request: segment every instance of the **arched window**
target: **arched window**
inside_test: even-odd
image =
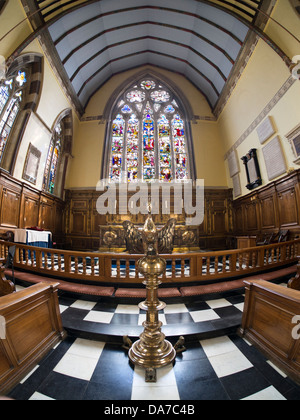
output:
[[[55,187],[55,183],[62,150],[62,139],[63,133],[62,124],[58,123],[55,127],[50,143],[46,164],[45,168],[43,184],[43,190],[52,194],[54,193]]]
[[[51,194],[61,197],[63,192],[66,173],[69,158],[72,154],[73,123],[72,112],[69,108],[60,114],[55,123],[50,143],[44,172],[43,185],[43,190]]]
[[[165,182],[174,181],[178,182],[192,179],[189,145],[191,141],[187,128],[186,114],[178,98],[162,83],[154,78],[144,78],[127,89],[119,98],[112,115],[112,121],[109,133],[110,149],[109,178],[110,182],[133,182],[139,180],[150,182],[154,181]]]
[[[6,80],[0,84],[0,165],[2,160],[2,159],[7,142],[18,114],[20,112],[22,99],[23,95],[23,91],[27,81],[25,71],[20,70],[14,75],[13,75]]]

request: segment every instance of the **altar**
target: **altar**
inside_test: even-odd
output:
[[[52,248],[52,232],[48,231],[41,231],[29,229],[15,229],[14,232],[14,240],[16,243],[20,243],[32,246],[43,248]]]
[[[100,225],[100,243],[99,252],[126,252],[127,248],[124,226],[120,224],[111,224],[109,225]],[[199,226],[188,226],[181,224],[175,226],[174,241],[174,252],[178,252],[199,251],[199,233],[200,229]],[[160,230],[163,228],[163,225],[157,225],[157,229]],[[142,225],[137,225],[137,229],[142,230]]]

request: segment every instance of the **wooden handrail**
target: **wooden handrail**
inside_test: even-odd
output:
[[[38,274],[65,278],[110,283],[140,283],[141,279],[137,267],[137,262],[142,256],[123,253],[106,253],[84,252],[39,248],[26,245],[0,241],[0,258],[7,258],[9,246],[16,245],[16,250],[13,267],[40,273]],[[300,238],[292,241],[251,248],[210,252],[175,253],[170,255],[162,255],[167,261],[167,272],[163,277],[164,283],[181,282],[197,282],[223,279],[242,276],[283,266],[297,261],[297,257],[300,253]]]

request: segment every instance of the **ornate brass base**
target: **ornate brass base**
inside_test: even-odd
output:
[[[176,359],[176,351],[170,342],[165,340],[165,336],[161,330],[163,324],[159,320],[159,310],[164,309],[166,304],[158,300],[158,288],[161,282],[158,278],[166,269],[166,261],[157,256],[151,257],[147,256],[139,261],[139,271],[146,276],[144,283],[147,289],[147,297],[145,302],[140,303],[139,308],[147,311],[146,320],[143,324],[144,330],[140,337],[140,340],[133,344],[129,351],[129,357],[133,364],[146,368],[158,369],[170,364]]]

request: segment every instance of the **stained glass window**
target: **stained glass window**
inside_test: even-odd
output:
[[[24,86],[27,82],[26,77],[26,73],[23,71],[19,71],[16,75],[11,77],[0,85],[0,162],[1,162],[5,148],[7,144],[8,138],[15,122],[18,114],[19,113],[23,95]]]
[[[183,181],[191,178],[188,147],[188,141],[184,110],[179,106],[180,102],[170,90],[154,79],[142,79],[134,84],[119,97],[116,108],[113,113],[111,127],[109,131],[110,138],[109,179],[113,182],[133,182],[139,180],[150,182],[157,180],[161,182]]]

